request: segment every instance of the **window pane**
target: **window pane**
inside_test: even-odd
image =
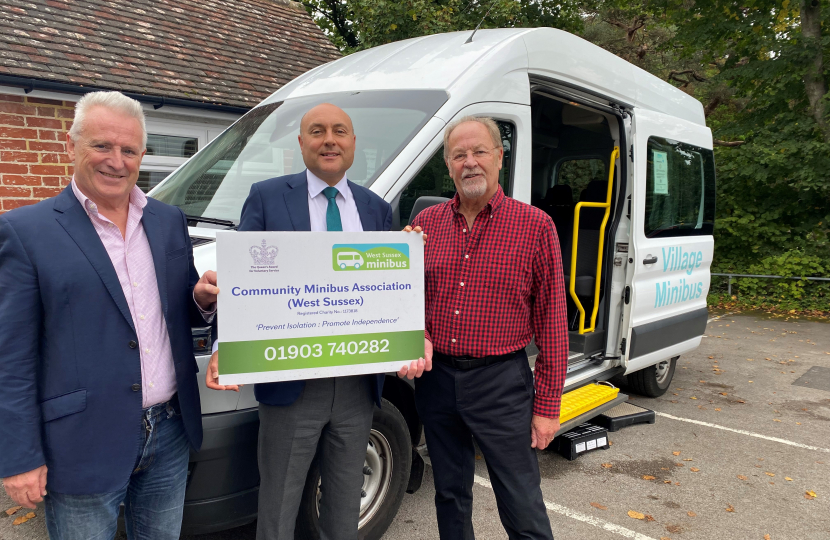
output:
[[[586,189],[591,181],[598,181],[607,182],[606,163],[600,159],[577,159],[563,162],[558,168],[556,185],[567,185],[571,187],[573,192],[573,201],[580,201],[582,192]]]
[[[443,161],[443,144],[422,169],[402,192],[399,203],[399,213],[402,227],[409,224],[412,210],[417,199],[423,196],[437,196],[452,198],[456,191],[454,183],[448,172],[447,164]],[[497,121],[501,133],[504,152],[502,167],[499,176],[499,183],[506,195],[510,195],[513,157],[512,152],[514,136],[514,127],[512,123]]]
[[[144,192],[146,193],[158,184],[171,173],[167,171],[140,171],[136,185]]]
[[[194,137],[193,138],[153,134],[148,134],[147,139],[147,150],[146,155],[153,156],[181,157],[186,158],[192,157],[198,150],[198,139]]]
[[[713,151],[662,138],[650,137],[648,141],[648,152],[644,233],[648,238],[713,234],[715,207],[715,176]]]
[[[251,110],[155,190],[151,196],[164,202],[178,206],[188,215],[199,216],[238,221],[245,201],[253,183],[305,170],[298,142],[301,117],[316,104],[328,102],[341,107],[352,119],[356,140],[354,164],[347,172],[349,180],[368,187],[429,120],[447,99],[446,92],[433,90],[401,90],[326,94],[295,98],[280,102],[267,103]]]

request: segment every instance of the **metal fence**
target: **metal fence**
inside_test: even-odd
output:
[[[712,276],[717,276],[728,277],[728,295],[732,297],[732,277],[764,278],[771,279],[785,279],[801,281],[801,280],[812,281],[821,281],[830,282],[830,278],[826,277],[793,277],[770,275],[754,275],[746,274],[724,273],[711,273]]]

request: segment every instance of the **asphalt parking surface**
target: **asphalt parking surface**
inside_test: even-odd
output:
[[[739,539],[830,539],[830,325],[824,322],[772,319],[753,314],[734,314],[710,322],[700,349],[680,359],[670,390],[657,400],[633,396],[632,403],[657,411],[656,424],[632,426],[610,435],[611,449],[592,451],[571,462],[550,451],[539,453],[543,492],[556,539],[607,539],[632,538],[641,540],[734,538]],[[437,539],[431,470],[428,466],[422,489],[406,497],[385,539]],[[486,462],[478,460],[473,514],[477,539],[507,538],[499,522],[493,490],[488,488]],[[46,539],[41,507],[34,519],[14,527],[11,518],[0,513],[0,540]],[[221,533],[187,538],[194,540],[254,540],[255,524]],[[4,493],[0,499],[2,510],[12,505]],[[641,520],[629,516],[630,510],[643,515]]]

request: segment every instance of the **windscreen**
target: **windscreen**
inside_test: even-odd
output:
[[[439,90],[416,91],[380,91],[325,94],[265,104],[250,111],[150,193],[153,198],[180,207],[186,215],[238,222],[243,204],[253,183],[272,178],[300,172],[305,169],[298,143],[300,121],[305,112],[320,103],[331,103],[343,109],[352,119],[356,137],[355,159],[346,176],[353,182],[368,187],[447,100],[447,94]]]

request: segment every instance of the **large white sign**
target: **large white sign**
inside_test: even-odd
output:
[[[424,290],[423,243],[421,234],[397,232],[251,232],[219,231],[217,237],[218,310],[220,320],[219,385],[257,383],[395,371],[424,354]]]

